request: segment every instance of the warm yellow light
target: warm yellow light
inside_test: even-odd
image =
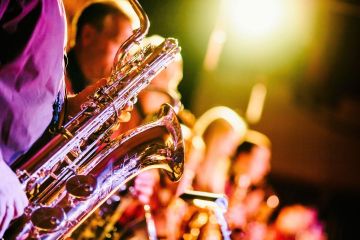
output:
[[[228,9],[231,24],[242,36],[256,38],[261,37],[270,33],[276,30],[280,26],[284,19],[285,13],[285,7],[284,0],[229,0]]]
[[[226,29],[227,38],[231,44],[227,46],[235,53],[229,56],[235,56],[230,61],[238,60],[239,56],[245,59],[247,65],[254,63],[259,67],[272,67],[287,64],[290,57],[302,52],[303,48],[308,45],[311,40],[315,17],[315,5],[314,1],[304,0],[222,0],[223,6],[221,13]]]
[[[264,105],[267,90],[266,86],[262,83],[256,83],[252,88],[250,97],[248,105],[246,112],[246,117],[249,123],[254,124],[258,123],[260,121]]]
[[[210,37],[207,50],[204,61],[204,68],[209,71],[214,70],[217,66],[223,46],[225,42],[226,38],[226,34],[224,30],[222,29],[216,29],[211,33]]]
[[[200,232],[201,231],[197,228],[191,228],[190,233],[191,231],[191,235],[195,237],[199,236]]]
[[[200,208],[211,208],[209,209],[215,208],[217,207],[216,203],[211,201],[204,200],[198,199],[194,199],[193,202],[194,205]]]

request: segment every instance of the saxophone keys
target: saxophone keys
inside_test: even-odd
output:
[[[129,112],[133,110],[134,106],[135,103],[136,105],[137,99],[136,97],[135,97],[131,99],[125,106],[123,110],[125,111],[129,111]]]
[[[80,147],[76,147],[74,148],[69,152],[72,157],[75,158],[79,157],[80,153],[82,152]],[[66,157],[69,158],[69,156]]]
[[[63,160],[63,161],[69,165],[73,162],[72,161],[68,156],[65,156]]]
[[[58,178],[58,177],[55,173],[51,172],[50,175],[53,179],[57,180]]]
[[[37,179],[38,178],[32,177],[31,177],[27,183],[25,189],[26,193],[27,191],[27,197],[35,195],[38,191],[38,184],[36,183]]]
[[[73,134],[67,129],[62,127],[60,130],[60,132],[65,139],[69,139],[73,138]]]
[[[89,175],[76,175],[69,178],[66,183],[66,189],[67,191],[70,195],[70,197],[81,200],[84,200],[92,196],[92,195],[95,191],[97,187],[97,183],[96,178],[93,177]]]
[[[58,230],[64,225],[66,217],[66,215],[63,209],[59,207],[41,207],[37,209],[31,214],[31,221],[36,230],[43,232],[53,232]]]
[[[30,174],[25,170],[18,170],[20,169],[16,170],[16,174],[18,178],[21,183],[23,182],[30,177]]]

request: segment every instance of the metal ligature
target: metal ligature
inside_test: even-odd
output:
[[[180,50],[176,40],[168,37],[160,46],[148,46],[138,49],[134,54],[133,50],[147,33],[149,26],[149,21],[144,11],[136,0],[128,0],[140,20],[140,28],[134,31],[133,35],[120,47],[116,56],[109,82],[94,93],[82,106],[82,110],[69,122],[60,129],[60,133],[56,135],[39,151],[17,167],[16,172],[30,203],[23,216],[13,222],[5,234],[4,239],[62,239],[69,235],[100,205],[123,185],[142,171],[152,168],[164,169],[173,181],[179,180],[183,171],[184,149],[180,126],[177,119],[176,114],[170,105],[164,105],[155,121],[129,131],[115,138],[111,138],[113,126],[117,125],[122,114],[127,112],[127,107],[136,101],[137,94],[149,85],[150,81],[173,60]]]

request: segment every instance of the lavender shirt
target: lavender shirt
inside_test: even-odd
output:
[[[52,118],[53,104],[59,92],[63,100],[64,93],[64,51],[66,40],[66,22],[64,10],[61,0],[0,0],[0,7],[0,154],[9,165],[21,154],[28,150],[33,143],[42,135]]]

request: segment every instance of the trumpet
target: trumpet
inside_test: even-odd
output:
[[[106,85],[98,89],[82,106],[82,110],[64,126],[59,129],[59,133],[35,154],[16,162],[12,167],[16,172],[30,203],[22,217],[13,222],[5,234],[5,239],[61,239],[68,235],[75,229],[102,203],[125,183],[142,171],[151,168],[160,168],[166,170],[170,179],[176,181],[181,177],[183,169],[183,143],[180,128],[177,124],[176,116],[171,107],[166,104],[161,110],[157,121],[129,131],[115,139],[111,139],[112,128],[118,123],[119,117],[125,110],[128,105],[135,102],[137,94],[148,86],[151,80],[172,61],[180,50],[176,40],[171,38],[166,39],[158,46],[147,45],[130,56],[131,49],[147,34],[149,26],[149,20],[137,0],[129,0],[131,5],[140,20],[140,28],[134,31],[133,35],[119,48],[115,58],[110,80]],[[157,140],[162,138],[162,144]]]

